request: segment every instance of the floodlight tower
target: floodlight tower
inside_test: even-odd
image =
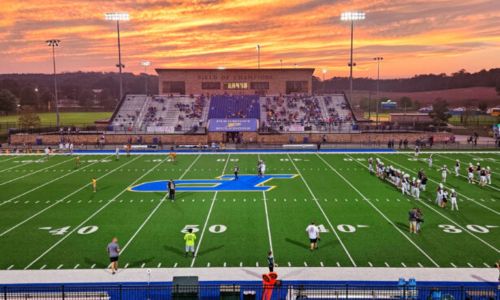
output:
[[[343,21],[350,22],[351,28],[350,51],[350,61],[348,65],[349,65],[350,69],[350,88],[349,97],[352,102],[353,80],[353,66],[355,65],[353,62],[353,50],[354,28],[354,22],[364,20],[366,16],[364,12],[343,12],[340,17],[341,21]]]
[[[260,69],[260,49],[261,47],[258,43],[256,47],[257,49],[257,55],[258,65],[258,69]]]
[[[123,95],[123,89],[122,68],[126,67],[122,64],[121,57],[121,51],[120,30],[120,21],[128,21],[129,19],[129,14],[125,12],[112,12],[110,13],[105,13],[105,20],[114,21],[116,21],[117,30],[117,34],[118,56],[118,64],[116,65],[119,69],[120,94],[120,100],[122,99]]]
[[[59,130],[60,124],[59,103],[58,98],[57,84],[56,69],[55,51],[55,47],[59,47],[60,40],[55,39],[51,39],[46,41],[47,45],[52,48],[53,71],[54,85],[54,97],[56,109],[56,126]],[[38,95],[38,90],[37,93]]]
[[[380,71],[380,64],[383,59],[383,57],[374,57],[376,58],[372,58],[377,62],[377,82],[376,86],[377,90],[376,97],[377,95],[376,102],[376,125],[378,128],[379,118],[379,89]]]
[[[140,65],[144,67],[145,79],[145,91],[146,97],[148,94],[148,80],[149,80],[147,72],[147,67],[151,65],[151,62],[149,61],[142,61]]]

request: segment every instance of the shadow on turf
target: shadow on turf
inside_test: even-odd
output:
[[[201,251],[197,254],[200,256],[201,255],[205,255],[207,254],[218,250],[224,248],[224,245],[219,245],[221,246],[217,246],[215,247],[209,248],[203,251]]]
[[[291,238],[286,238],[285,241],[291,244],[306,250],[309,250],[310,246],[310,244],[309,243],[305,243],[290,239]],[[334,241],[330,241],[322,243],[321,240],[318,243],[318,247],[320,248],[332,245]]]
[[[166,245],[165,247],[164,245],[164,249],[167,251],[180,256],[184,256],[185,253],[184,252],[181,248],[177,247],[174,247]]]

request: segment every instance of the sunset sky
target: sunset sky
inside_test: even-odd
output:
[[[116,71],[117,56],[115,23],[104,20],[104,12],[123,11],[130,13],[130,21],[121,23],[123,63],[127,66],[124,71],[138,73],[142,71],[141,60],[149,60],[153,63],[148,72],[154,73],[153,68],[165,67],[176,68],[257,67],[256,45],[261,44],[261,67],[279,67],[282,58],[284,67],[314,67],[319,77],[323,68],[329,70],[325,77],[348,76],[349,40],[349,24],[341,22],[339,16],[344,10],[357,10],[366,12],[366,20],[355,24],[355,77],[376,77],[376,65],[372,59],[376,56],[384,56],[380,73],[383,78],[407,77],[423,73],[451,73],[463,68],[471,72],[500,66],[500,0],[352,0],[346,1],[324,0],[281,1],[261,0],[174,0],[170,1],[150,0],[98,1],[68,0],[0,0],[2,11],[0,15],[0,73],[51,73],[51,51],[44,41],[48,39],[61,39],[61,44],[57,51],[59,71]]]

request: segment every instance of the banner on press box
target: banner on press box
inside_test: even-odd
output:
[[[258,119],[210,119],[209,122],[208,131],[213,132],[230,132],[257,131],[258,125]]]

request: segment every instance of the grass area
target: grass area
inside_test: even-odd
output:
[[[86,124],[92,125],[96,120],[106,119],[111,117],[112,112],[61,112],[60,117],[61,123],[63,126],[76,125],[76,126]],[[42,126],[47,126],[56,124],[56,113],[39,113],[39,115],[41,120]],[[7,116],[0,116],[0,124],[5,123],[17,123],[18,115],[11,115]]]
[[[500,157],[498,153],[478,153],[434,153],[434,168],[429,168],[424,160],[428,155],[423,153],[419,160],[408,154],[245,154],[179,155],[176,163],[165,161],[165,155],[141,155],[116,159],[112,156],[81,156],[81,167],[75,167],[75,158],[70,156],[55,156],[46,161],[39,156],[0,156],[0,210],[0,269],[42,269],[104,268],[109,264],[104,248],[113,236],[118,236],[122,249],[120,261],[122,267],[213,267],[266,266],[267,250],[273,249],[278,266],[313,267],[327,266],[358,267],[492,267],[498,258],[500,243],[500,196]],[[462,161],[462,176],[467,162],[480,163],[493,169],[493,185],[485,187],[468,184],[466,178],[449,175],[445,186],[459,191],[459,211],[439,208],[434,203],[436,187],[441,178],[437,166],[454,164],[455,158]],[[408,171],[412,176],[422,167],[431,178],[419,201],[403,194],[392,185],[369,174],[366,169],[368,157],[379,157],[387,164]],[[176,202],[167,201],[165,191],[133,192],[127,188],[144,183],[172,178],[177,180],[214,179],[223,174],[230,174],[237,163],[241,173],[253,175],[236,183],[208,188],[204,182],[202,191],[189,190],[181,191],[179,182]],[[425,219],[421,235],[408,233],[408,211],[413,207],[421,207]],[[197,258],[184,258],[183,229],[193,228],[197,236]],[[322,232],[318,250],[310,253],[305,227],[314,220]],[[265,160],[268,174],[291,174],[292,178],[275,178],[263,183],[254,173],[257,159]],[[96,193],[92,192],[90,181],[95,175],[98,183]],[[260,184],[275,188],[253,191]]]
[[[498,124],[500,122],[500,118],[498,117],[494,117],[490,115],[478,115],[476,116],[470,116],[468,120],[468,126],[482,126]],[[462,125],[460,116],[453,116],[449,119],[449,123],[453,125],[461,126]]]

